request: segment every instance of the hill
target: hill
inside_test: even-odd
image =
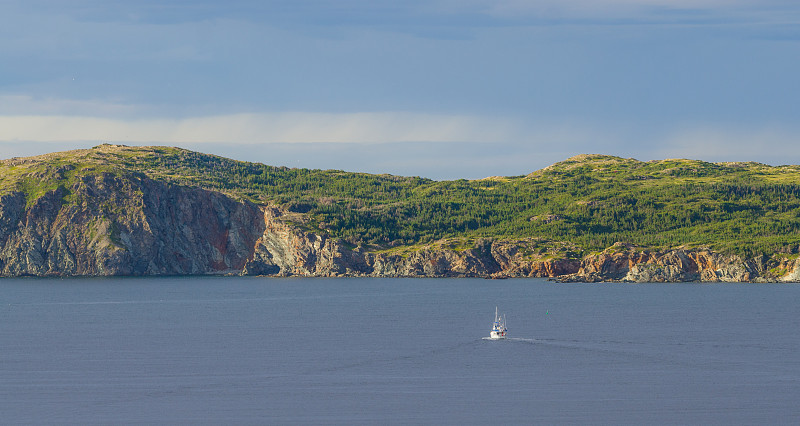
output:
[[[590,257],[612,252],[665,254],[677,250],[687,253],[706,252],[747,263],[760,258],[762,263],[751,267],[760,278],[777,279],[789,272],[800,247],[800,166],[775,167],[756,163],[711,163],[694,160],[674,159],[647,162],[604,155],[580,155],[524,176],[494,177],[478,180],[435,181],[424,178],[277,167],[233,160],[176,148],[103,145],[91,149],[54,153],[36,157],[3,160],[0,165],[0,242],[6,246],[0,259],[7,275],[23,274],[8,269],[9,246],[24,228],[38,222],[40,238],[52,245],[54,222],[89,241],[107,227],[109,245],[131,255],[131,225],[143,226],[152,217],[159,217],[164,228],[158,238],[174,239],[170,227],[181,227],[163,215],[170,207],[192,216],[199,193],[215,206],[219,232],[230,235],[230,211],[247,211],[235,233],[254,235],[234,244],[243,246],[235,257],[212,271],[236,271],[258,257],[249,245],[257,245],[263,227],[277,226],[296,235],[314,236],[339,243],[343,249],[371,255],[350,261],[368,263],[393,256],[405,259],[425,253],[446,251],[457,257],[471,253],[480,258],[481,250],[512,250],[517,261],[541,265],[525,267],[526,274],[557,275],[579,271]],[[130,269],[130,274],[210,272],[200,261],[192,269],[159,267]],[[183,203],[152,212],[158,193],[182,193]],[[269,210],[266,225],[248,227],[248,221]],[[47,219],[35,215],[45,204],[54,210]],[[88,245],[75,241],[72,251],[85,252]],[[481,275],[509,272],[507,267],[489,267],[494,270]],[[59,269],[38,268],[45,274],[60,274]],[[92,269],[76,270],[65,274],[92,274]],[[196,258],[198,248],[180,255]],[[170,264],[169,256],[161,253],[163,265]],[[218,247],[199,257],[213,257]],[[230,206],[219,209],[223,199]],[[361,271],[374,270],[374,263]],[[84,224],[74,229],[75,220]]]

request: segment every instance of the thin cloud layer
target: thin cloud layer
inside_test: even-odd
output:
[[[520,130],[507,120],[465,116],[428,115],[405,113],[365,113],[343,114],[299,113],[277,113],[273,114],[241,114],[173,119],[144,119],[126,120],[94,117],[54,115],[0,116],[0,140],[41,142],[80,141],[148,142],[169,144],[227,142],[235,144],[278,143],[310,143],[314,142],[337,143],[380,143],[424,141],[429,142],[481,142],[519,137]]]
[[[595,123],[578,125],[575,120],[559,123],[516,124],[506,128],[508,133],[491,141],[479,140],[447,140],[467,137],[470,127],[463,125],[465,116],[447,124],[447,120],[437,122],[450,133],[425,133],[417,117],[433,126],[431,118],[406,116],[402,119],[377,116],[325,117],[313,124],[314,114],[294,114],[292,119],[277,116],[215,117],[139,122],[108,120],[102,123],[117,132],[129,132],[130,140],[97,137],[91,140],[65,142],[26,139],[14,141],[0,139],[0,158],[37,155],[66,149],[87,148],[103,142],[122,143],[130,145],[172,145],[241,160],[284,166],[421,176],[436,179],[478,179],[493,175],[523,175],[581,153],[598,153],[636,158],[643,161],[670,158],[689,158],[710,161],[755,161],[774,165],[796,164],[799,129],[781,126],[757,128],[703,125],[685,126],[680,130],[661,135],[651,129],[619,129]],[[95,125],[94,119],[51,117],[49,122],[25,123],[34,126],[51,125],[44,134],[60,134],[69,128]],[[384,137],[389,127],[415,126],[419,138],[438,136],[438,141],[414,141],[407,129],[401,142]],[[259,128],[236,129],[257,118]],[[96,129],[97,134],[75,133],[75,137],[108,135]],[[6,126],[13,117],[2,117],[0,127]],[[277,128],[267,128],[267,120],[272,124],[283,121]],[[369,142],[352,142],[358,136]],[[350,122],[337,128],[336,121]],[[24,134],[28,139],[37,136],[29,132]],[[480,125],[497,125],[484,120]],[[224,142],[213,140],[224,135]],[[144,140],[156,136],[160,139],[153,141]],[[374,133],[365,132],[365,128],[372,128]],[[364,126],[371,119],[372,126]]]
[[[213,0],[201,0],[189,2],[174,0],[99,2],[91,0],[76,0],[68,2],[57,0],[10,0],[5,2],[6,24],[12,25],[33,11],[51,25],[65,19],[82,24],[114,24],[124,31],[133,26],[148,26],[156,32],[171,26],[223,20],[230,20],[304,31],[314,27],[349,28],[379,28],[385,31],[410,32],[425,35],[424,27],[478,28],[487,26],[552,24],[561,20],[605,20],[644,19],[654,22],[697,18],[696,13],[707,19],[716,20],[737,16],[737,21],[796,21],[799,4],[789,0],[461,0],[407,1],[341,0],[334,2],[310,0],[272,1],[231,0],[224,2]]]

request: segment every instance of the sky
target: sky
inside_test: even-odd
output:
[[[527,174],[577,154],[594,153],[649,160],[687,158],[709,161],[756,161],[775,165],[800,163],[800,2],[791,0],[263,0],[0,0],[0,159],[96,146],[101,143],[177,146],[231,158],[274,165],[454,179]]]

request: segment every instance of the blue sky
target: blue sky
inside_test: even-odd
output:
[[[711,161],[757,161],[773,164],[800,164],[800,2],[780,0],[449,0],[418,1],[344,0],[244,1],[0,0],[0,158],[88,147],[107,142],[135,145],[171,145],[267,164],[422,176],[443,179],[525,174],[579,153],[601,153],[641,159],[693,158]]]

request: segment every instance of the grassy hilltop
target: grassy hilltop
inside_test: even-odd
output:
[[[153,179],[218,191],[259,204],[276,204],[296,213],[297,224],[309,230],[323,232],[372,250],[407,251],[426,243],[447,244],[450,248],[471,247],[478,238],[531,239],[542,253],[554,251],[565,257],[578,257],[623,242],[650,248],[707,247],[717,251],[750,257],[777,252],[796,253],[800,244],[800,166],[771,166],[755,163],[715,163],[678,159],[645,162],[603,155],[580,155],[524,176],[494,177],[478,180],[435,181],[424,178],[277,167],[238,161],[176,148],[103,145],[90,149],[0,161],[0,195],[23,191],[29,204],[53,189],[63,188],[65,203],[73,202],[69,189],[80,176],[100,173],[145,175]]]

